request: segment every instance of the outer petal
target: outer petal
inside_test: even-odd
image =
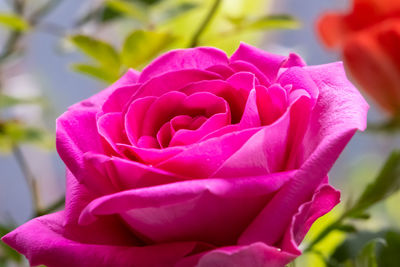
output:
[[[211,266],[226,267],[240,267],[244,266],[259,267],[283,267],[294,259],[297,255],[286,252],[271,246],[269,246],[261,242],[257,242],[246,246],[235,246],[218,248],[210,252],[186,258],[180,261],[175,267],[189,267],[193,266],[197,263],[196,267],[207,267]]]
[[[3,237],[3,241],[27,257],[31,265],[38,265],[43,264],[50,267],[64,267],[75,266],[79,267],[90,266],[98,266],[102,267],[111,266],[154,267],[159,266],[172,266],[179,260],[192,251],[196,246],[196,242],[188,242],[170,243],[140,247],[131,242],[131,243],[120,244],[104,239],[104,235],[113,236],[114,240],[119,238],[115,236],[119,230],[119,237],[124,235],[126,240],[130,235],[128,232],[122,233],[123,226],[116,227],[116,223],[99,227],[96,225],[91,225],[86,227],[78,226],[66,228],[64,225],[64,212],[59,212],[34,219],[20,227]],[[98,238],[98,242],[94,243],[87,240],[82,240],[84,236],[89,236],[93,239]]]
[[[182,49],[174,50],[167,53],[154,60],[151,64],[144,68],[139,78],[139,82],[145,82],[150,79],[154,77],[168,72],[186,69],[193,69],[204,70],[214,65],[228,65],[228,59],[225,53],[219,49],[208,47],[196,47],[198,48]]]
[[[144,240],[149,240],[157,243],[162,242],[169,242],[173,240],[196,240],[219,245],[232,245],[236,243],[237,238],[243,230],[276,191],[295,174],[291,172],[276,173],[266,176],[231,178],[218,178],[187,181],[133,190],[129,190],[99,198],[91,202],[82,214],[80,219],[80,223],[89,223],[104,215],[119,214],[130,225],[134,232],[139,234]]]
[[[137,73],[130,69],[126,74],[115,83],[106,89],[90,98],[70,107],[68,111],[61,115],[57,120],[56,133],[57,131],[56,142],[57,150],[60,156],[69,169],[77,176],[80,176],[81,168],[83,165],[83,154],[88,151],[97,152],[102,152],[103,148],[99,134],[97,133],[96,118],[96,114],[101,108],[101,106],[105,101],[117,88],[137,81]]]
[[[305,68],[320,89],[320,94],[312,115],[309,127],[303,142],[304,146],[303,151],[306,160],[291,182],[287,184],[279,191],[258,216],[249,226],[239,239],[239,244],[249,244],[260,241],[270,245],[277,243],[289,225],[291,219],[301,205],[310,199],[343,149],[357,129],[364,130],[366,126],[366,114],[368,107],[365,101],[355,88],[345,79],[345,74],[341,63],[335,63]]]
[[[249,45],[242,42],[239,47],[230,58],[230,62],[232,63],[236,61],[243,61],[248,62],[252,64],[258,68],[271,82],[275,81],[276,77],[278,73],[279,69],[287,57],[268,53],[255,47]]]
[[[296,255],[300,255],[301,253],[297,246],[301,243],[314,221],[320,217],[327,213],[335,206],[340,202],[340,192],[336,190],[328,184],[323,184],[316,192],[313,196],[312,200],[300,206],[299,210],[293,218],[289,228],[286,232],[280,247],[283,251],[289,252]]]

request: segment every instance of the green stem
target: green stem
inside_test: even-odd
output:
[[[193,36],[190,43],[189,47],[195,47],[198,45],[200,37],[211,21],[215,14],[221,2],[221,0],[214,0],[214,2],[210,9],[205,18]]]
[[[28,164],[22,152],[17,144],[14,144],[12,150],[16,160],[20,168],[23,173],[25,179],[31,190],[32,198],[34,209],[34,214],[36,214],[41,210],[40,207],[40,201],[39,196],[38,189],[35,177],[30,169]]]

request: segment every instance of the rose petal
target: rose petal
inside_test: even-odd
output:
[[[171,266],[183,257],[191,252],[196,246],[196,242],[181,242],[156,245],[139,246],[135,245],[134,241],[129,232],[123,230],[124,226],[116,221],[105,223],[105,219],[89,226],[75,226],[65,227],[64,222],[64,212],[57,213],[48,215],[34,219],[13,231],[2,238],[3,241],[27,257],[31,265],[45,265],[50,267],[89,266],[136,266],[140,267],[161,266]],[[87,236],[91,240],[84,240]]]
[[[311,99],[313,107],[317,101],[318,95],[319,90],[315,83],[307,72],[304,68],[298,67],[291,67],[281,74],[278,79],[278,83],[283,87],[287,86],[291,86],[291,90],[288,94],[289,96],[297,90],[301,89],[307,91]]]
[[[282,236],[300,205],[308,201],[322,181],[344,147],[357,130],[364,130],[366,126],[366,116],[368,105],[359,93],[350,82],[346,80],[342,63],[334,63],[320,66],[305,67],[321,91],[316,105],[311,115],[310,123],[303,141],[303,155],[306,160],[291,181],[280,190],[257,217],[249,226],[239,239],[239,244],[249,244],[259,241],[269,244],[275,244]],[[274,220],[277,216],[280,220]],[[267,230],[274,229],[274,231]]]
[[[303,116],[308,119],[310,107],[308,98],[299,98],[279,120],[272,124],[264,127],[252,136],[234,153],[220,166],[212,176],[215,177],[237,177],[249,175],[263,175],[287,169],[285,168],[288,159],[287,154],[289,149],[291,150],[299,144],[291,139],[300,138],[304,137],[304,131],[298,131],[291,125],[300,121],[304,121]]]
[[[240,267],[244,266],[261,267],[280,267],[284,266],[295,259],[298,256],[278,249],[260,242],[258,242],[245,246],[235,246],[218,248],[203,255],[198,262],[197,267],[206,267],[210,266],[227,267]],[[183,260],[180,266],[178,262],[177,267],[189,267],[189,265],[185,265]]]
[[[208,177],[235,152],[253,135],[260,129],[255,128],[248,129],[238,132],[229,133],[219,137],[211,138],[199,143],[196,143],[188,147],[183,151],[175,156],[156,165],[159,168],[188,177],[197,178],[203,178]]]
[[[223,78],[216,73],[198,69],[186,69],[184,70],[172,71],[153,78],[149,80],[140,87],[137,93],[134,97],[135,99],[147,96],[160,96],[166,93],[173,91],[179,91],[183,88],[193,83],[206,80],[214,80]]]
[[[237,61],[243,61],[248,62],[255,66],[271,81],[275,81],[278,73],[279,69],[286,58],[286,57],[269,53],[244,43],[241,43],[239,47],[230,58],[230,63]]]
[[[112,85],[106,89],[90,98],[70,107],[68,111],[63,114],[57,119],[56,126],[57,130],[56,143],[57,150],[60,156],[69,169],[78,177],[81,170],[81,166],[83,166],[83,154],[88,151],[99,152],[103,152],[103,147],[100,136],[97,132],[96,119],[96,114],[106,99],[118,88],[137,81],[137,73],[130,69],[125,75]]]
[[[93,221],[99,216],[110,214],[120,214],[134,231],[155,242],[164,242],[174,240],[198,240],[214,244],[234,244],[237,238],[247,224],[262,208],[274,192],[293,177],[294,172],[276,173],[266,176],[231,178],[218,178],[203,180],[184,181],[170,184],[125,191],[99,198],[90,203],[80,217],[80,222],[85,224]]]
[[[256,102],[259,113],[260,120],[262,125],[268,125],[274,122],[283,115],[286,110],[288,106],[287,95],[286,90],[278,84],[274,84],[267,88],[264,86],[256,86]]]
[[[290,226],[286,233],[280,246],[284,251],[289,252],[296,255],[300,255],[301,251],[299,250],[298,246],[302,241],[311,227],[312,224],[320,217],[327,213],[335,206],[340,202],[340,192],[336,190],[331,186],[327,184],[323,184],[314,194],[312,200],[301,205],[297,213],[293,218],[291,222]]]
[[[152,78],[168,72],[187,69],[193,69],[204,70],[211,66],[216,65],[228,65],[228,59],[225,53],[219,49],[208,47],[196,47],[198,48],[182,49],[174,50],[164,54],[156,59],[143,70],[139,78],[139,82],[145,82]]]

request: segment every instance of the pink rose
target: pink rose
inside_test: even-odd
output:
[[[221,50],[206,47],[171,51],[156,59],[140,73],[131,70],[109,88],[94,96],[73,106],[57,120],[57,149],[67,168],[66,210],[34,219],[5,236],[2,240],[25,255],[32,265],[44,264],[48,266],[222,266],[283,266],[301,254],[298,246],[314,221],[334,207],[339,201],[339,193],[328,184],[327,173],[356,130],[365,128],[368,105],[346,78],[341,63],[307,67],[295,53],[287,57],[271,54],[243,43],[229,59]]]

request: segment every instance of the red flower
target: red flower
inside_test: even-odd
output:
[[[352,11],[347,14],[331,13],[327,13],[320,18],[317,25],[319,33],[325,45],[330,48],[336,48],[341,50],[345,64],[350,75],[383,109],[393,115],[399,112],[400,108],[400,1],[396,0],[354,0]]]

